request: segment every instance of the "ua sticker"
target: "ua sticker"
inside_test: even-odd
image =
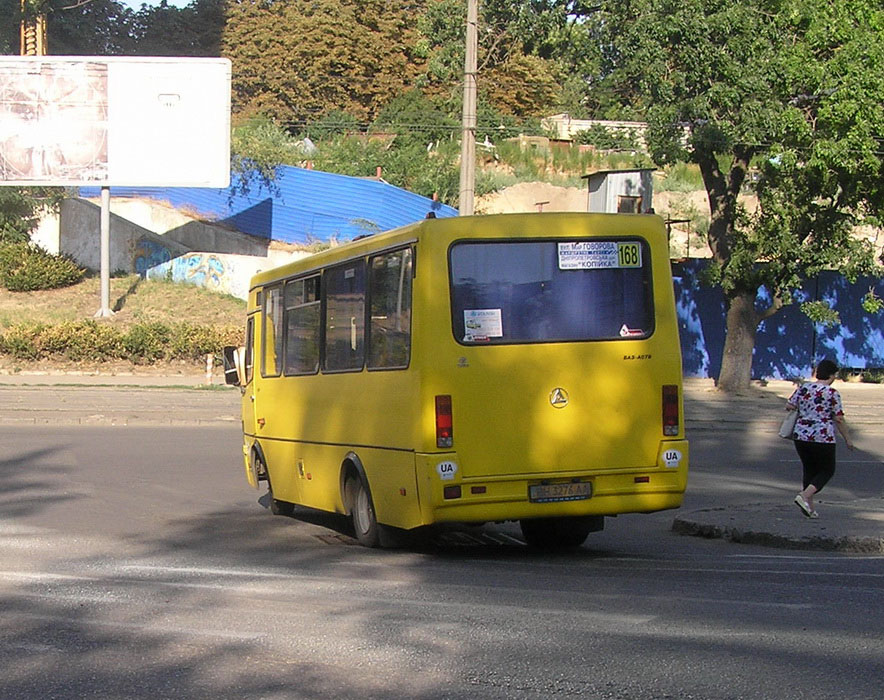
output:
[[[675,449],[668,449],[663,454],[663,460],[666,466],[671,468],[678,467],[682,458],[681,452]]]
[[[453,480],[458,469],[458,468],[456,463],[449,461],[445,461],[438,464],[437,465],[436,469],[442,480]]]

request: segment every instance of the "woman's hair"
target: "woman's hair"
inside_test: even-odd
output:
[[[838,370],[836,363],[827,359],[821,361],[817,366],[815,372],[816,379],[826,380],[837,374]]]

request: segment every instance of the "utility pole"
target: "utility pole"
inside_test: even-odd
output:
[[[25,56],[41,56],[47,54],[46,26],[44,14],[38,14],[31,16],[26,11],[26,0],[21,0],[20,5],[22,16],[20,28],[20,55]]]
[[[475,168],[475,153],[477,114],[477,85],[476,81],[477,67],[477,48],[478,0],[468,0],[466,31],[466,41],[462,127],[462,137],[459,202],[459,215],[472,215],[474,210]]]

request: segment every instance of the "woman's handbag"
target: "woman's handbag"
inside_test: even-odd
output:
[[[798,414],[797,410],[788,411],[786,416],[783,420],[778,433],[780,437],[785,439],[794,440],[795,438],[794,432]]]

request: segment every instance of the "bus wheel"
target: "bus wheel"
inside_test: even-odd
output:
[[[362,478],[357,476],[349,479],[347,492],[351,495],[350,508],[353,525],[356,537],[360,544],[369,547],[376,547],[380,545],[379,528],[369,492]]]
[[[564,517],[554,518],[524,519],[520,521],[520,527],[523,535],[528,545],[535,548],[548,549],[577,548],[584,543],[590,532],[598,531],[603,529],[604,521],[603,516],[587,516],[585,517]]]

